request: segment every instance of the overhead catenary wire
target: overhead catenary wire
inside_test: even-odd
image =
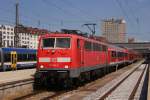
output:
[[[124,3],[125,1],[126,5],[131,13],[132,16],[136,23],[137,25],[139,22],[139,17],[136,16],[133,10],[129,5],[128,1],[125,0]]]
[[[79,12],[77,13],[68,11],[68,10],[65,9],[67,8],[63,8],[56,4],[58,4],[56,1],[54,2],[47,0],[40,0],[43,1],[44,4],[47,5],[48,8],[50,5],[54,7],[56,9],[62,13],[66,15],[75,17],[79,17],[81,19],[75,18],[72,20],[72,18],[68,19],[64,19],[60,20],[60,26],[63,27],[67,25],[65,25],[66,23],[69,24],[80,23],[79,27],[80,25],[80,29],[81,28],[83,24],[88,23],[94,23],[92,22],[97,23],[98,22],[97,18],[95,18],[92,16],[88,15],[89,14],[85,12],[80,9],[79,8]],[[71,7],[78,10],[78,8],[73,4],[71,3],[73,2],[69,2],[65,1],[62,3],[69,3],[67,4],[72,6]],[[92,20],[87,17],[91,17],[92,18],[93,17],[93,19]],[[79,13],[80,11],[80,15]],[[82,12],[82,16],[81,14]]]
[[[132,21],[129,17],[121,2],[119,1],[121,0],[115,0],[115,1],[118,5],[121,10],[121,11],[125,17],[126,17],[128,21]]]
[[[6,24],[15,25],[15,22],[13,22],[9,20],[4,19],[0,19],[0,24]]]
[[[78,18],[74,18],[73,20],[69,19],[64,19],[66,20],[63,19],[63,22],[68,23],[83,23],[81,24],[89,22],[93,22],[94,20],[88,19],[86,18],[90,16],[88,15],[85,16],[85,13],[84,15],[82,11],[83,16],[82,14],[81,16],[81,11],[80,9],[80,14],[78,13],[71,12],[67,10],[66,9],[61,7],[57,5],[58,4],[51,1],[45,0],[40,0],[43,1],[44,4],[47,5],[48,8],[50,5],[52,6],[59,11],[64,14],[69,16],[78,17]],[[73,5],[70,3],[68,4],[72,6],[70,7],[73,7],[75,10],[75,6],[74,8]],[[96,20],[95,20],[96,23],[98,21]],[[81,19],[78,19],[79,17]],[[60,20],[61,22],[62,20],[62,19]],[[67,3],[66,1],[65,3]]]
[[[44,1],[47,6],[51,5],[52,6],[56,8],[56,9],[69,16],[71,15],[72,16],[83,18],[83,20],[81,19],[62,19],[64,20],[60,19],[56,19],[56,18],[52,21],[57,20],[56,21],[60,20],[61,24],[60,22],[61,25],[63,21],[63,25],[65,23],[81,23],[83,24],[85,22],[89,22],[89,20],[85,18],[87,18],[87,16],[85,17],[84,15],[84,17],[78,14],[76,14],[73,12],[71,12],[65,9],[60,7],[56,4],[50,1],[46,0],[41,0]],[[39,26],[39,22],[40,20],[41,27],[44,23],[46,26],[46,22],[49,27],[49,24],[54,25],[56,25],[55,26],[59,24],[55,22],[55,24],[52,22],[51,23],[47,21],[42,20],[44,19],[37,18],[41,15],[40,14],[34,11],[32,11],[32,16],[27,16],[27,14],[22,13],[22,8],[24,9],[26,9],[22,7],[24,6],[21,6],[19,15],[20,17],[20,21],[21,23],[19,24],[23,24],[27,23],[25,24],[31,23],[29,22],[36,23],[38,28]],[[1,8],[1,11],[5,12],[6,14],[6,12],[10,14],[15,18],[14,14],[15,16],[14,12],[15,14],[15,9],[7,10],[9,9],[2,10]],[[14,25],[14,22],[8,21],[9,20],[5,21],[7,20],[3,21],[5,20],[1,21],[2,22],[13,23]],[[25,12],[28,13],[30,12]],[[81,11],[80,12],[81,14]],[[37,17],[34,17],[35,16]]]
[[[140,33],[140,18],[137,16],[135,14],[133,10],[129,5],[129,4],[126,0],[123,2],[125,2],[128,7],[128,8],[130,11],[133,18],[134,21],[135,19],[135,24],[137,27],[137,33]]]
[[[86,11],[76,6],[75,4],[68,0],[62,0],[64,1],[60,0],[59,1],[63,2],[63,3],[68,5],[77,10],[78,12],[86,17],[91,18],[93,18],[97,20],[98,17],[93,15]]]
[[[37,20],[36,19],[29,16],[23,15],[23,13],[20,13],[19,15],[21,20],[19,21],[23,22],[21,21],[26,22],[23,24],[33,21],[31,22],[35,22],[39,21]],[[13,9],[9,10],[11,9],[2,8],[1,7],[0,12],[7,14],[9,14],[9,16],[15,17],[14,14],[15,14],[15,10]],[[12,22],[15,20],[13,19],[12,18],[13,21],[10,21],[10,18],[5,16],[5,19],[0,19],[0,22],[3,23],[14,25],[15,25],[15,22]],[[32,15],[34,15],[33,12]],[[20,24],[21,24],[21,23],[20,22]]]
[[[60,11],[66,15],[67,15],[71,16],[70,15],[78,17],[77,16],[77,15],[71,12],[69,12],[69,11],[62,8],[58,6],[54,3],[51,1],[50,2],[47,0],[42,0],[44,4],[46,4],[49,8],[49,5],[53,6],[55,8]]]

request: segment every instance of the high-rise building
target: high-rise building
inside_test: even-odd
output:
[[[128,43],[134,43],[135,42],[135,38],[131,37],[133,38],[129,37],[131,38],[128,38]]]
[[[122,43],[126,42],[126,24],[125,20],[121,19],[116,19],[112,18],[110,19],[106,19],[102,20],[101,27],[103,37],[105,37],[107,41],[114,43]]]

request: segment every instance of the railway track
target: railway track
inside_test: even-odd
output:
[[[50,98],[54,98],[60,95],[69,91],[70,90],[57,91],[59,90],[51,91],[42,89],[44,90],[40,90],[34,91],[32,86],[34,81],[33,78],[29,78],[31,79],[20,80],[12,82],[11,82],[0,84],[0,100],[13,100],[11,99],[16,100],[30,100],[28,99],[37,100],[49,100]]]
[[[37,91],[27,95],[15,98],[14,100],[53,100],[53,98],[56,98],[61,95],[70,91],[66,90],[68,91],[62,90],[64,91]]]
[[[90,92],[90,94],[85,94],[83,98],[82,99],[88,100],[99,99],[105,94],[103,92],[107,93],[106,92],[108,91],[108,87],[112,88],[110,85],[108,85],[106,83],[113,81],[113,83],[116,83],[113,80],[115,79],[111,79],[109,75],[108,77],[109,78],[105,80],[105,77],[102,78],[101,81],[97,80],[87,84],[88,85],[83,86],[73,90],[67,90],[57,91],[47,90],[37,91],[33,91],[32,88],[33,79],[22,80],[14,82],[11,82],[6,84],[0,85],[0,100],[4,100],[6,99],[5,97],[7,96],[3,95],[6,93],[7,95],[8,93],[7,91],[10,90],[14,93],[14,89],[18,90],[18,89],[22,91],[22,90],[26,90],[27,85],[30,90],[30,92],[24,93],[18,96],[16,95],[12,95],[10,96],[14,98],[9,98],[7,99],[20,100],[70,100],[73,95],[76,94],[80,94],[80,92]],[[123,67],[124,71],[124,72],[120,72],[119,70],[116,72],[114,73],[118,73],[119,72],[120,74],[125,72],[126,73],[126,75],[134,71],[138,70],[139,71],[143,69],[138,69],[140,64],[139,62],[133,69],[131,66],[131,69],[132,71],[127,71],[127,73]],[[105,89],[106,91],[101,92],[103,91],[97,93],[98,89],[96,89],[97,85],[95,84],[98,84],[102,87],[99,89],[104,90],[103,87],[105,87]],[[96,92],[93,94],[99,94],[97,95],[96,96],[91,94],[92,92]],[[106,84],[107,85],[107,86],[107,90],[105,86]],[[108,94],[105,98],[109,97]],[[73,99],[72,97],[72,100],[76,100],[75,98]],[[100,94],[104,94],[103,95],[100,96]],[[79,97],[75,96],[73,96],[77,98]],[[118,76],[118,74],[114,75],[117,76]],[[122,74],[121,76],[123,76]],[[101,84],[105,84],[103,85]],[[136,95],[135,93],[134,95]],[[99,82],[101,83],[98,83]],[[69,99],[66,99],[67,98]]]
[[[125,80],[120,81],[117,85],[100,98],[101,99],[103,100],[104,99],[108,100],[113,99],[124,99],[133,100],[138,87],[141,80],[143,76],[145,71],[146,71],[146,66],[144,66],[146,65],[142,66],[136,69],[133,73],[129,74],[126,78],[123,79]]]
[[[24,92],[21,90],[26,90],[28,88],[33,89],[31,88],[34,81],[33,78],[30,78],[28,79],[21,80],[10,82],[0,84],[0,98],[1,100],[5,100],[6,98],[10,98],[21,93],[21,92],[24,93],[25,91]]]
[[[105,84],[111,81],[113,79],[109,78],[107,79],[106,79],[104,83],[104,81],[103,79],[102,79],[103,81],[102,83],[102,81],[98,81],[97,80],[94,82],[92,82],[84,86],[78,88],[74,90],[62,91],[46,91],[31,95],[21,98],[15,99],[16,100],[32,100],[30,99],[35,100],[78,100],[76,99],[80,98],[79,100],[83,99],[87,100],[89,99],[85,98],[87,99],[83,98],[85,97],[89,94],[86,94],[85,92],[92,92],[97,90],[94,88],[87,88],[90,87],[94,87],[94,85],[99,84],[99,82],[103,84],[103,83]],[[84,95],[85,93],[84,97],[82,98],[75,96],[73,95],[77,94],[80,94],[81,90],[83,93],[84,91]],[[130,69],[133,71],[138,69],[138,67],[142,64],[139,64],[133,68]],[[127,72],[129,71],[126,72],[125,70],[126,75],[127,74],[130,72],[132,71]],[[90,99],[89,100],[95,100],[95,98],[93,99],[94,98]],[[116,73],[115,77],[117,75]],[[102,85],[101,85],[102,87],[104,86]],[[120,71],[116,72],[117,73]],[[74,98],[71,98],[72,97]]]
[[[146,74],[147,68],[148,68],[148,64],[144,64],[140,66],[138,66],[127,72],[121,75],[121,76],[107,84],[94,93],[90,94],[92,95],[87,96],[84,98],[82,99],[87,100],[117,100],[115,99],[120,100],[132,100],[134,99],[137,94],[137,91],[139,86],[141,82],[142,81],[143,81]],[[138,96],[136,96],[136,97],[136,99],[140,97]]]

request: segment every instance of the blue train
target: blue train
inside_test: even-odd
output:
[[[13,70],[25,68],[32,68],[36,66],[36,51],[38,50],[34,49],[20,48],[0,48],[0,71]]]

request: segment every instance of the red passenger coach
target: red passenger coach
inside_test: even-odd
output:
[[[47,34],[40,37],[39,41],[39,45],[37,53],[38,58],[37,61],[37,70],[35,76],[35,82],[34,86],[36,87],[43,84],[50,85],[60,82],[61,82],[62,85],[68,83],[77,83],[83,81],[91,80],[91,78],[95,78],[101,75],[101,73],[104,73],[109,66],[115,66],[128,61],[128,52],[126,49],[110,45],[106,43],[101,42],[94,39],[75,34],[54,33],[50,33],[52,34]]]
[[[108,56],[109,66],[117,66],[121,64],[125,64],[129,62],[129,57],[128,50],[124,48],[113,46],[115,45],[108,45]]]

